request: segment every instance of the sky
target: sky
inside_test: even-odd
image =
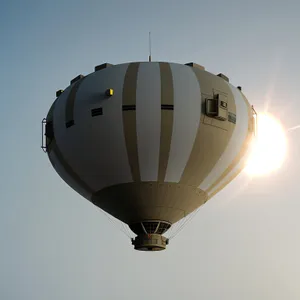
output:
[[[210,72],[217,74],[221,72],[229,77],[232,84],[242,86],[244,94],[259,112],[267,110],[280,120],[286,129],[300,124],[300,112],[298,87],[300,75],[299,1],[231,1],[180,1],[174,0],[140,1],[63,1],[3,1],[0,10],[0,86],[2,90],[0,116],[1,155],[0,166],[0,299],[10,300],[91,299],[156,299],[265,300],[300,299],[300,293],[300,225],[299,212],[300,130],[287,131],[288,151],[284,165],[277,171],[267,176],[251,179],[243,173],[200,209],[198,213],[170,243],[166,251],[151,253],[134,251],[127,237],[98,209],[67,186],[56,173],[41,148],[41,121],[46,115],[58,89],[64,89],[76,75],[93,73],[94,66],[107,62],[114,64],[132,61],[146,61],[148,57],[148,31],[152,36],[152,60],[182,63],[193,62],[203,65]]]

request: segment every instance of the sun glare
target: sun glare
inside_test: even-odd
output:
[[[245,167],[245,171],[252,176],[260,176],[265,175],[280,168],[284,161],[286,153],[287,145],[286,139],[285,132],[280,122],[271,115],[265,113],[258,115],[257,124],[257,132],[255,137],[252,143],[248,159]]]

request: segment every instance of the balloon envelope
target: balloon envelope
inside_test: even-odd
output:
[[[167,241],[162,235],[170,226],[198,208],[230,182],[243,168],[247,151],[253,134],[253,120],[252,109],[242,91],[230,84],[228,78],[221,74],[217,76],[192,63],[186,65],[162,62],[136,62],[117,65],[104,64],[96,67],[94,72],[86,76],[81,75],[75,78],[65,90],[57,92],[57,98],[50,109],[46,119],[46,149],[53,167],[63,180],[76,191],[95,205],[127,224],[139,236],[133,242],[137,250],[160,250],[165,248]]]

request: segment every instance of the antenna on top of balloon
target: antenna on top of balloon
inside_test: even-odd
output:
[[[149,32],[149,62],[151,62],[151,32]]]

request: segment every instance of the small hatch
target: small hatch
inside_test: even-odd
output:
[[[227,103],[225,101],[221,101],[220,103],[223,108],[227,108]]]
[[[93,117],[101,115],[103,115],[103,111],[102,107],[100,107],[98,108],[92,109],[91,112],[91,116]]]
[[[234,124],[236,124],[236,114],[232,113],[233,112],[228,112],[228,121]]]
[[[187,63],[184,65],[196,68],[203,70],[204,70],[206,69],[202,66],[198,64],[191,62],[189,63]]]
[[[74,125],[74,120],[69,120],[71,121],[66,122],[66,128],[68,128]]]
[[[56,91],[56,97],[58,97],[65,91],[61,90],[57,90],[59,91]]]
[[[79,75],[70,81],[70,83],[71,85],[76,82],[85,77],[84,76],[84,75],[81,74]]]
[[[95,66],[95,72],[109,67],[114,65],[111,64],[109,63],[105,63],[97,66]]]
[[[136,105],[123,105],[122,108],[123,112],[124,111],[136,110]]]
[[[213,99],[206,98],[206,114],[207,116],[215,118],[222,121],[226,121],[227,119],[227,113],[228,107],[227,100],[226,96],[225,96],[221,94],[215,94]]]
[[[223,79],[228,82],[229,82],[229,78],[225,75],[221,73],[220,72],[217,76]]]
[[[162,104],[161,107],[162,110],[174,110],[174,105],[166,104]]]

